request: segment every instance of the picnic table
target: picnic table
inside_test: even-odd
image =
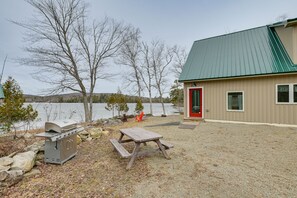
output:
[[[173,145],[162,140],[160,139],[163,138],[160,134],[150,131],[146,130],[142,128],[135,127],[133,128],[120,129],[120,133],[121,133],[120,137],[118,140],[114,139],[110,139],[111,144],[112,143],[114,147],[119,153],[123,158],[131,158],[126,168],[126,169],[130,169],[134,162],[136,158],[137,157],[141,156],[146,155],[148,151],[147,151],[143,153],[140,152],[140,145],[142,144],[146,145],[147,142],[151,142],[151,141],[155,142],[158,146],[158,150],[160,150],[166,159],[170,159],[170,158],[167,153],[166,150],[173,147]],[[135,144],[135,146],[132,153],[130,153],[124,148],[122,144],[124,143],[131,142],[132,140]],[[123,139],[126,135],[129,139]]]

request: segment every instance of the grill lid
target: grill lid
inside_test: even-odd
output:
[[[77,123],[73,120],[61,120],[57,121],[45,122],[45,130],[46,132],[50,132],[63,133],[71,130],[77,128]]]

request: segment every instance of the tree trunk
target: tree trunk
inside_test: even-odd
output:
[[[93,113],[93,95],[91,92],[89,96],[90,97],[89,100],[89,111],[90,121],[94,120],[93,119],[93,115],[92,117]]]
[[[88,103],[87,94],[85,93],[83,93],[83,101],[85,116],[85,122],[90,122],[91,121],[90,117],[90,113]]]
[[[165,106],[163,100],[163,98],[162,93],[160,88],[159,87],[160,101],[162,105],[163,115],[165,115],[166,117]]]
[[[150,114],[153,115],[152,101],[152,97],[151,94],[152,96],[151,91],[149,91],[149,95],[150,107]]]
[[[115,109],[113,104],[112,107],[112,116],[114,119],[114,110],[115,112],[114,108]]]
[[[163,116],[164,114],[166,117],[165,107],[162,96],[161,96],[160,100],[162,105],[163,112]]]

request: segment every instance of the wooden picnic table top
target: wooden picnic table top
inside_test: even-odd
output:
[[[120,131],[121,133],[129,137],[135,142],[146,142],[161,139],[159,138],[163,138],[163,136],[157,133],[143,129],[144,128],[132,127],[134,128],[120,129]]]

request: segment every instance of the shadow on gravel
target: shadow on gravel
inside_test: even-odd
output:
[[[167,123],[160,124],[154,125],[148,125],[143,127],[151,127],[166,126],[176,126],[180,125],[180,122],[169,122]]]

